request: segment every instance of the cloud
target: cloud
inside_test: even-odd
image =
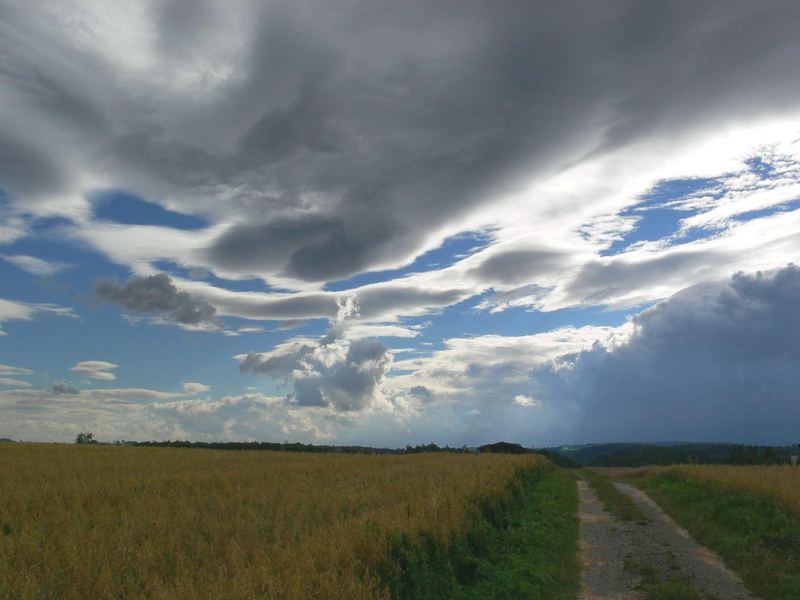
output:
[[[8,386],[25,387],[32,387],[32,384],[26,381],[17,379],[4,377],[0,377],[0,385]]]
[[[800,321],[800,268],[791,266],[769,273],[738,274],[727,280],[696,285],[633,317],[633,333],[627,341],[612,348],[594,347],[533,370],[534,395],[544,405],[563,412],[566,421],[573,420],[572,438],[590,441],[716,440],[755,443],[789,443],[795,440],[800,408],[797,403]]]
[[[514,398],[514,403],[520,406],[531,407],[538,406],[539,402],[535,398],[521,394],[517,394]]]
[[[530,371],[562,355],[590,347],[598,342],[609,346],[620,343],[627,334],[627,328],[587,326],[581,328],[567,327],[530,335],[506,336],[493,334],[442,340],[444,348],[419,356],[412,355],[407,358],[395,360],[392,365],[392,376],[387,383],[388,387],[405,389],[414,394],[413,390],[423,387],[431,394],[457,401],[476,398],[485,404],[508,404],[517,394],[530,394]]]
[[[49,315],[77,318],[71,308],[63,307],[54,304],[42,303],[37,304],[8,300],[0,298],[0,326],[7,321],[30,321],[40,316]],[[1,329],[0,330],[0,336],[8,335]]]
[[[50,390],[52,394],[57,395],[76,395],[80,394],[80,390],[77,389],[70,386],[64,382],[56,382],[51,386]]]
[[[0,254],[0,258],[22,270],[37,276],[50,276],[68,269],[73,265],[67,263],[47,261],[36,257],[25,255],[4,255]]]
[[[82,376],[98,380],[116,380],[116,375],[111,371],[119,367],[116,364],[104,361],[94,360],[82,361],[73,366],[70,370],[77,373]]]
[[[270,352],[249,354],[237,357],[240,361],[240,371],[259,374],[284,383],[291,382],[292,390],[287,399],[301,406],[331,407],[338,411],[360,411],[374,406],[382,402],[381,385],[394,357],[388,347],[377,339],[348,337],[349,319],[357,318],[357,307],[351,299],[340,303],[338,317],[332,322],[327,334],[320,339],[296,338],[280,345]]]
[[[507,285],[516,285],[536,279],[540,275],[563,269],[568,266],[572,259],[571,253],[540,249],[519,249],[496,252],[488,256],[474,270],[475,275],[482,281]]]
[[[219,324],[216,317],[216,309],[206,301],[195,298],[187,292],[178,290],[168,275],[162,273],[145,277],[133,276],[124,285],[113,279],[102,278],[97,281],[95,287],[95,295],[102,300],[118,304],[136,313],[160,315],[177,324],[199,328],[218,328]]]
[[[431,402],[433,399],[433,393],[426,387],[422,385],[417,385],[412,387],[408,391],[409,395],[413,396],[419,399],[423,402]]]
[[[87,3],[64,7],[17,6],[5,12],[3,102],[9,116],[0,134],[2,152],[12,166],[3,184],[17,214],[68,215],[91,237],[91,203],[85,192],[111,185],[181,212],[205,215],[219,228],[173,247],[190,266],[237,278],[250,274],[300,286],[403,265],[458,231],[495,226],[502,235],[509,221],[540,226],[562,211],[589,218],[597,217],[583,195],[582,210],[572,212],[571,189],[564,190],[562,207],[520,202],[505,214],[485,215],[532,181],[541,181],[577,163],[588,163],[622,151],[648,160],[648,174],[692,139],[768,114],[783,116],[797,110],[798,41],[789,24],[798,9],[789,1],[769,5],[732,4],[712,11],[702,6],[675,6],[652,12],[620,0],[580,10],[534,2],[488,14],[482,2],[459,3],[457,20],[450,9],[415,1],[399,12],[383,2],[367,12],[358,4],[319,3],[314,7],[242,2],[224,10],[206,3],[183,20],[179,2],[123,14]],[[741,34],[757,21],[758,31]],[[612,179],[620,169],[604,171]]]
[[[128,282],[100,279],[95,295],[153,323],[242,334],[247,328],[221,326],[220,317],[284,321],[332,319],[331,331],[321,339],[299,336],[240,359],[242,367],[289,386],[292,403],[273,409],[265,399],[217,399],[216,416],[241,410],[300,423],[290,410],[313,412],[316,420],[306,431],[331,432],[330,412],[342,422],[353,412],[385,436],[392,423],[427,434],[435,423],[451,436],[502,434],[503,418],[521,430],[543,431],[560,410],[531,386],[530,373],[563,353],[585,351],[597,339],[613,348],[628,330],[576,327],[522,336],[477,335],[443,340],[438,350],[395,358],[378,336],[402,338],[414,346],[419,330],[404,321],[473,299],[475,311],[551,311],[590,306],[630,309],[668,298],[691,284],[784,265],[799,256],[800,75],[797,3],[674,3],[655,8],[622,0],[591,4],[531,2],[490,10],[483,1],[340,3],[196,2],[180,0],[123,11],[113,3],[12,3],[4,8],[0,34],[0,98],[5,116],[0,122],[0,245],[35,237],[93,249],[132,274]],[[97,202],[97,190],[118,190],[152,204],[208,223],[190,231],[156,222],[131,226],[113,221]],[[63,307],[0,299],[0,323],[54,315],[75,316]],[[190,431],[186,414],[201,420],[204,404],[178,404],[151,432]],[[670,204],[654,199],[662,183],[708,178],[708,182]],[[9,250],[5,260],[35,273],[55,272],[59,265]],[[336,324],[341,303],[357,297],[361,319]],[[481,240],[479,249],[451,243],[466,231]],[[85,403],[94,391],[86,390],[68,403]],[[260,288],[233,283],[260,277]],[[235,434],[213,420],[203,427]],[[384,423],[377,406],[394,413]],[[129,390],[113,400],[128,402]]]
[[[182,389],[188,394],[197,394],[210,391],[210,386],[205,384],[193,382],[187,382],[182,385]]]
[[[0,375],[24,376],[33,374],[33,370],[17,367],[15,367],[10,365],[0,364]]]

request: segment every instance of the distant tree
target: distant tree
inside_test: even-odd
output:
[[[94,435],[90,432],[86,433],[80,432],[76,438],[75,443],[78,444],[95,444],[98,442],[94,439]]]
[[[496,443],[479,446],[479,452],[486,453],[524,454],[532,451],[517,443],[510,443],[501,441]]]

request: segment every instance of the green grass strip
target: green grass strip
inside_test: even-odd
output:
[[[619,491],[609,479],[592,471],[583,470],[579,472],[587,481],[589,485],[594,491],[605,506],[607,510],[619,519],[623,521],[632,521],[641,524],[645,524],[649,521],[631,498],[625,494]]]
[[[579,589],[580,567],[578,553],[577,493],[574,477],[567,472],[557,469],[536,469],[521,472],[509,495],[503,502],[482,506],[481,515],[466,534],[455,536],[447,548],[426,537],[413,541],[406,537],[396,539],[391,552],[392,568],[386,573],[392,576],[387,582],[393,598],[408,600],[424,598],[430,600],[484,600],[512,598],[522,600],[575,600]]]
[[[640,486],[698,541],[716,551],[728,565],[739,573],[750,590],[764,600],[797,600],[800,596],[800,517],[789,508],[767,497],[686,478],[672,472],[634,481]]]
[[[641,578],[636,589],[642,590],[645,594],[645,600],[718,600],[713,594],[705,593],[698,589],[694,582],[690,579],[665,576],[660,570],[651,564],[640,560],[626,560],[624,567],[626,571],[637,575]]]

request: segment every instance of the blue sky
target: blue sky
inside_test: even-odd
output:
[[[796,36],[783,25],[796,6],[725,6],[713,14],[689,5],[656,17],[615,1],[570,14],[523,5],[488,17],[477,3],[461,6],[455,22],[423,3],[410,12],[321,4],[312,11],[266,4],[205,2],[188,25],[155,1],[136,11],[77,1],[70,8],[17,6],[1,24],[0,120],[0,437],[65,441],[88,429],[102,439],[250,439],[404,446],[409,443],[475,444],[503,439],[533,445],[581,442],[681,439],[785,443],[785,418],[766,419],[753,429],[753,415],[797,414],[791,390],[800,382],[798,351],[782,340],[794,334],[795,265],[800,258],[800,115]],[[669,418],[667,392],[692,400]],[[573,29],[585,42],[575,47],[551,32]],[[765,26],[743,38],[739,28],[757,20]],[[760,352],[731,355],[731,342]],[[782,315],[787,327],[773,327],[774,315]]]

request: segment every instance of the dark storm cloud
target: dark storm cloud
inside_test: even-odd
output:
[[[490,282],[497,282],[507,285],[512,285],[528,281],[543,273],[553,272],[568,264],[570,257],[565,253],[542,250],[514,250],[493,254],[472,271],[481,281]]]
[[[195,326],[210,325],[217,326],[216,309],[209,303],[194,297],[187,292],[178,290],[168,275],[164,273],[146,277],[133,276],[124,284],[109,278],[101,278],[96,283],[94,293],[99,299],[119,305],[136,313],[164,316],[179,324]]]
[[[285,275],[304,280],[319,281],[344,277],[368,266],[370,258],[374,259],[378,255],[387,256],[386,249],[391,247],[392,240],[402,234],[402,227],[388,222],[372,222],[367,215],[362,221],[354,220],[348,227],[342,219],[314,216],[303,218],[281,219],[262,225],[241,225],[233,227],[219,239],[208,254],[212,262],[230,271],[262,272],[271,267],[276,270],[285,269]]]
[[[556,163],[592,125],[600,110],[609,111],[604,147],[616,146],[679,120],[693,125],[720,114],[711,108],[721,103],[728,108],[722,118],[745,113],[764,102],[781,107],[793,106],[798,84],[772,68],[761,74],[740,72],[744,55],[751,66],[778,59],[784,69],[798,70],[786,49],[798,42],[778,13],[791,10],[790,4],[759,8],[744,3],[711,9],[679,3],[655,9],[627,2],[539,4],[505,4],[491,11],[485,3],[459,3],[457,7],[405,4],[390,11],[356,5],[337,15],[322,9],[311,22],[302,11],[272,15],[254,48],[253,59],[267,48],[276,55],[299,57],[292,78],[266,58],[256,67],[251,84],[257,88],[265,75],[263,67],[278,69],[278,80],[289,81],[290,99],[263,115],[241,139],[241,148],[264,165],[280,165],[285,184],[294,192],[303,186],[334,192],[322,213],[300,217],[290,225],[281,221],[233,228],[211,249],[210,258],[229,270],[250,271],[278,256],[287,275],[312,282],[340,278],[412,255],[424,235],[487,200],[525,168],[528,176]],[[765,95],[749,86],[742,101],[742,77],[772,80],[778,95]],[[323,35],[308,35],[300,53],[297,35],[273,34],[274,22],[284,19],[287,31],[312,33],[324,22]],[[288,225],[288,229],[312,232],[311,239],[279,241],[273,230]],[[751,39],[741,34],[754,20],[762,25]],[[517,280],[512,268],[496,270],[506,280]],[[339,36],[361,30],[349,45]],[[690,89],[691,101],[673,91]],[[260,252],[266,243],[274,252]]]
[[[22,196],[56,192],[66,183],[66,175],[59,164],[37,148],[25,141],[5,132],[0,129],[0,188],[10,193]]]
[[[426,386],[418,385],[410,388],[408,394],[417,398],[424,403],[430,403],[433,399],[433,394]]]
[[[784,443],[796,441],[800,410],[797,397],[800,380],[800,268],[789,266],[772,274],[737,275],[725,282],[695,285],[633,318],[636,330],[628,343],[613,349],[597,347],[568,358],[572,365],[542,368],[534,372],[535,397],[557,410],[574,411],[578,419],[575,437],[587,441],[630,440],[727,440],[745,442]]]
[[[10,161],[13,201],[24,207],[42,174],[57,187],[62,173],[89,173],[147,198],[168,198],[173,209],[200,212],[232,225],[208,250],[208,265],[235,274],[283,275],[306,281],[338,280],[362,271],[401,264],[420,251],[429,239],[520,182],[576,160],[579,155],[620,147],[651,136],[666,137],[795,108],[800,90],[800,41],[795,27],[800,11],[797,2],[630,2],[351,2],[222,4],[174,0],[157,3],[151,15],[155,43],[141,52],[145,71],[127,71],[71,42],[69,28],[51,29],[32,3],[7,9],[0,45],[5,58],[4,105],[20,123],[59,121],[61,134],[29,151],[46,170],[26,169],[17,161]],[[5,137],[0,143],[13,158],[17,145]],[[24,39],[41,40],[36,52]],[[74,168],[61,166],[68,157]]]
[[[63,382],[56,382],[51,386],[50,390],[52,394],[57,395],[76,395],[80,394],[80,390],[76,389]]]

